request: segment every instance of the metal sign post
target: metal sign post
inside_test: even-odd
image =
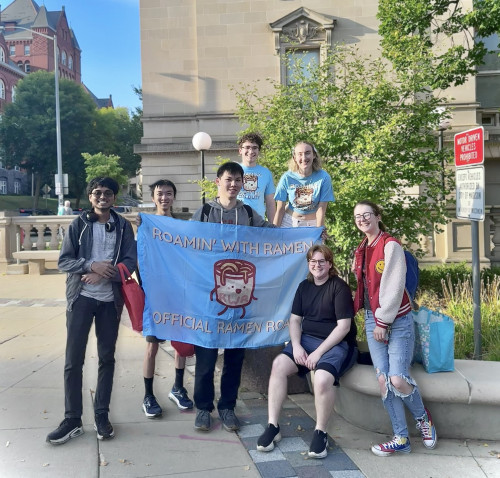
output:
[[[454,145],[456,173],[456,218],[467,219],[471,221],[472,271],[473,295],[474,352],[473,358],[477,360],[481,358],[482,351],[480,292],[479,235],[479,226],[478,221],[484,221],[485,200],[484,195],[485,189],[484,164],[484,131],[483,126],[454,135]]]

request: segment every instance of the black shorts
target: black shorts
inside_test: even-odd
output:
[[[163,343],[167,340],[165,339],[159,339],[155,336],[151,335],[147,335],[146,337],[146,341],[149,343]]]

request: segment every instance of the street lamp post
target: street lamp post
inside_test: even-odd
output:
[[[199,132],[194,135],[192,139],[192,143],[194,148],[201,153],[201,180],[203,180],[205,176],[205,171],[204,152],[210,149],[212,142],[210,135],[204,132]],[[202,204],[205,204],[205,193],[202,189]]]
[[[53,41],[54,51],[54,66],[55,88],[56,129],[57,164],[56,194],[58,195],[58,212],[63,208],[64,200],[63,175],[62,170],[61,132],[60,123],[60,113],[59,90],[58,59],[57,36],[55,33],[53,37],[47,35],[25,27],[15,26],[14,29],[24,30]],[[0,32],[5,30],[5,27],[0,26]]]

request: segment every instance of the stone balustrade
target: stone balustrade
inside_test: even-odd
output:
[[[19,216],[12,212],[0,212],[0,273],[6,273],[9,265],[16,262],[12,254],[18,250],[59,250],[64,232],[76,216]],[[433,234],[423,238],[422,243],[426,254],[420,261],[421,266],[454,262],[471,262],[470,225],[468,221],[452,219],[443,229],[441,234]],[[485,221],[480,223],[480,259],[482,268],[490,265],[500,266],[500,206],[486,206]],[[135,229],[135,218],[137,211],[123,215],[130,220]],[[188,218],[189,214],[181,211],[176,217]]]

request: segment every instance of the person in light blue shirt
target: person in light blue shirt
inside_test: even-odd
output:
[[[275,225],[283,227],[324,227],[325,218],[328,202],[334,202],[335,199],[331,179],[328,173],[321,168],[321,160],[313,144],[305,141],[300,141],[294,146],[292,158],[289,162],[289,170],[282,175],[276,189],[275,198],[277,204],[276,213],[273,221]]]
[[[274,182],[271,171],[267,168],[256,163],[263,143],[261,136],[255,133],[250,133],[241,137],[238,142],[239,146],[239,153],[241,156],[241,165],[244,172],[243,181],[243,185],[238,197],[243,203],[248,205],[258,212],[263,218],[266,214],[269,222],[273,222],[276,207],[274,197],[275,189]]]

